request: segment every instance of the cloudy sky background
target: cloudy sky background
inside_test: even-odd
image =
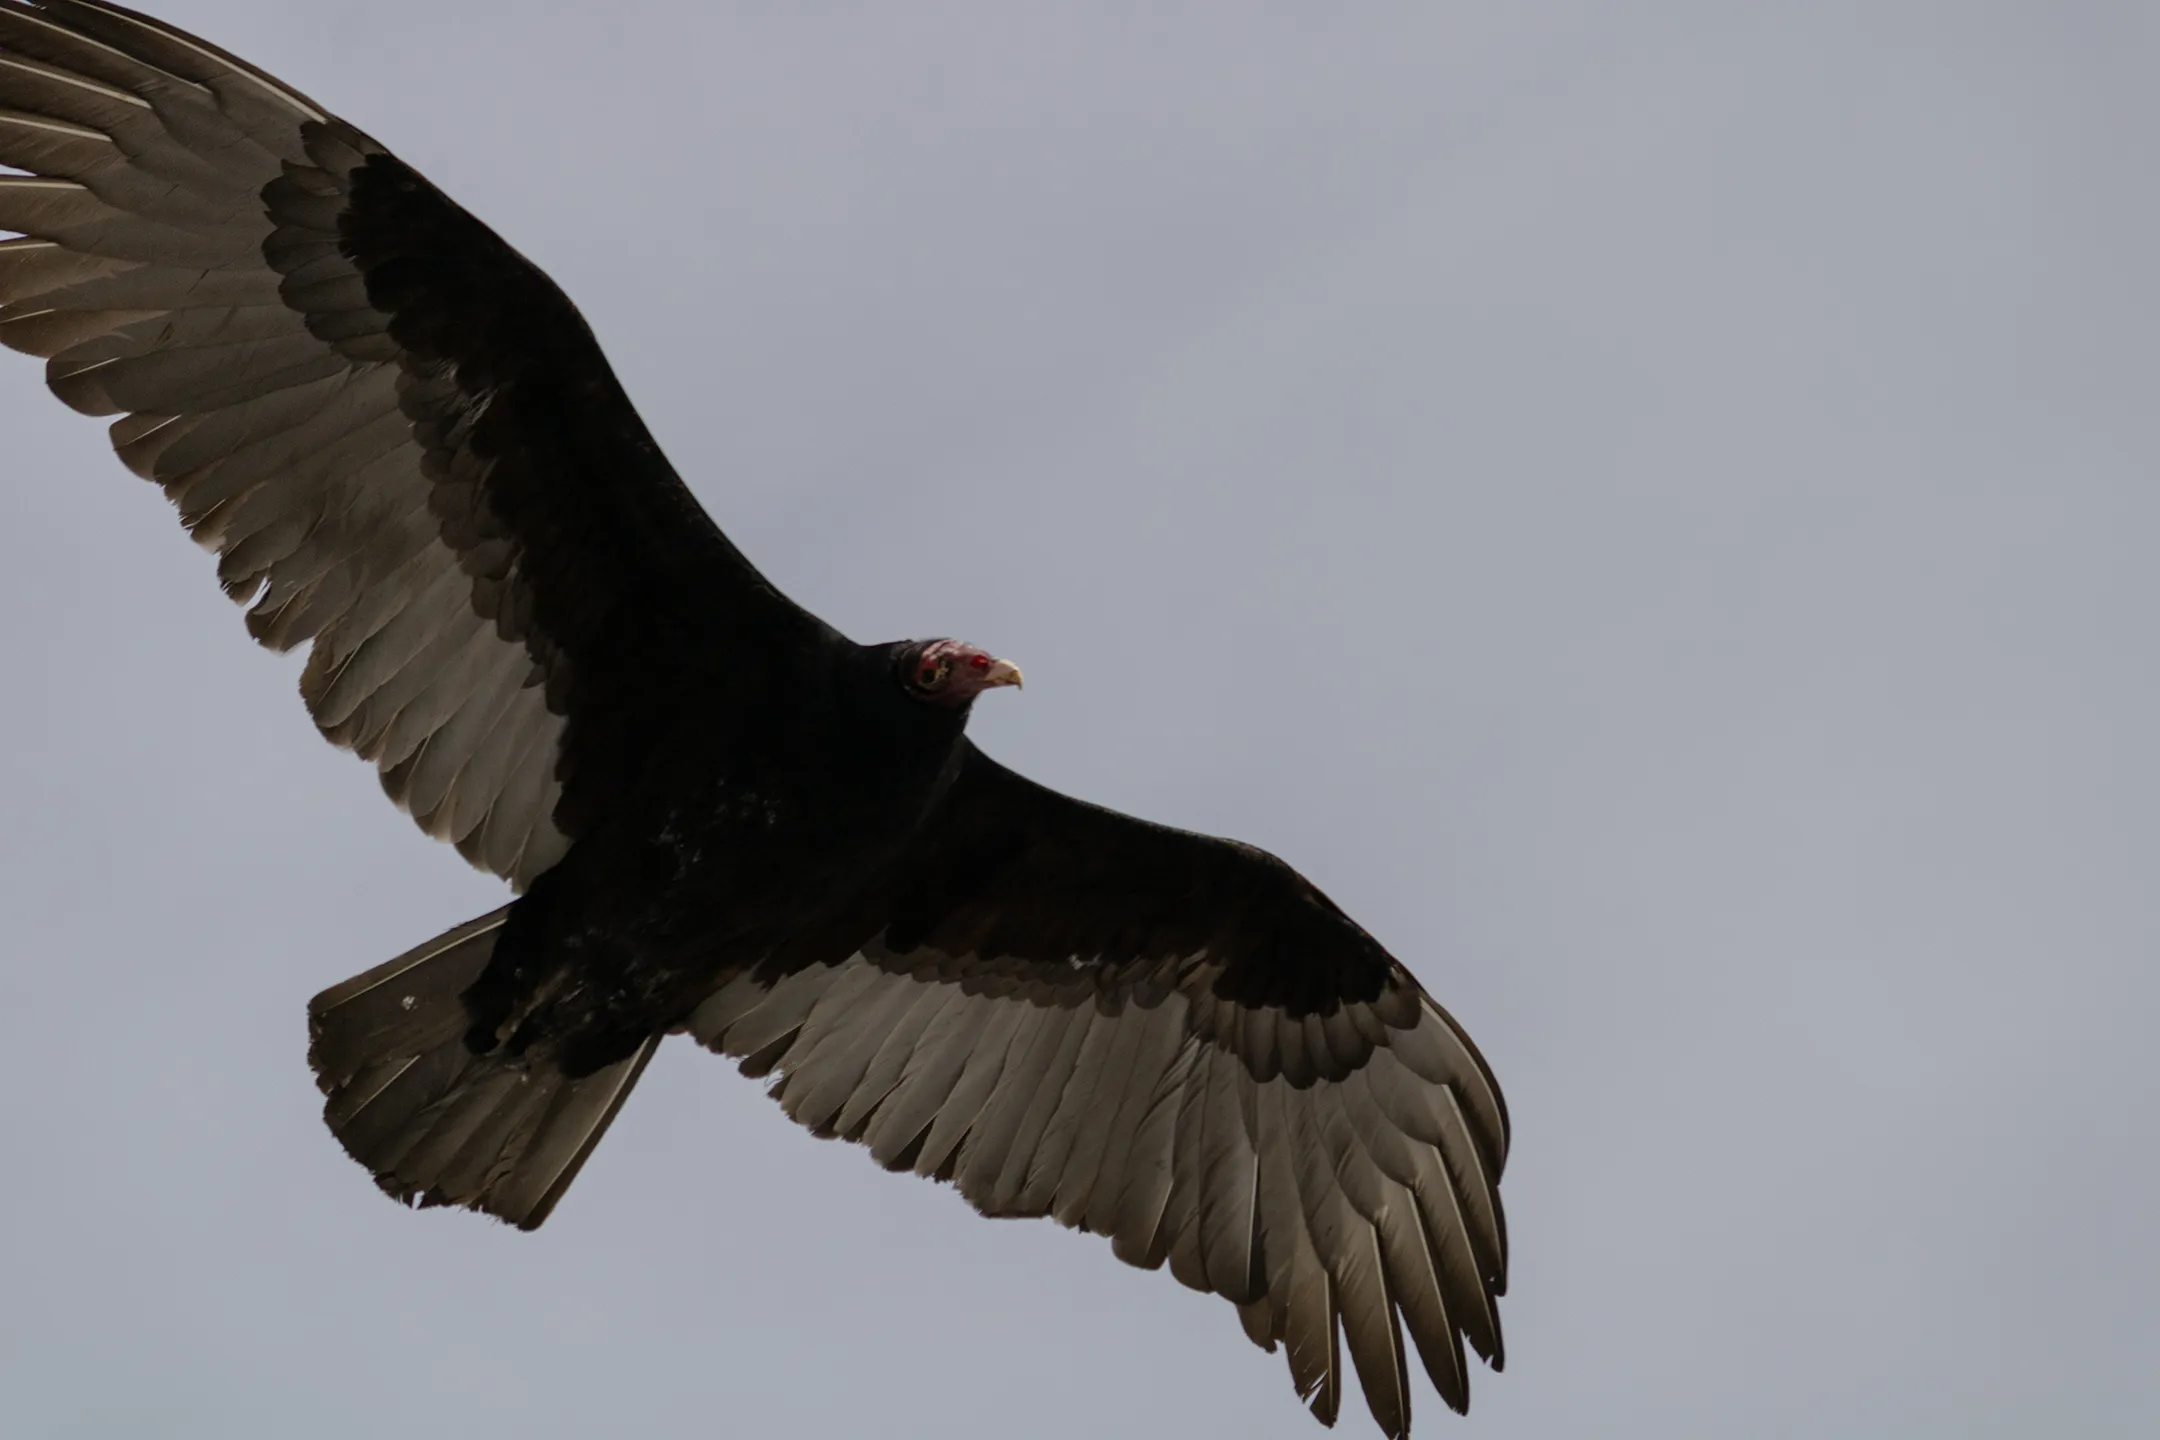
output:
[[[384,140],[545,265],[583,307],[670,455],[740,545],[790,593],[860,639],[956,632],[1024,662],[1030,688],[982,706],[974,733],[1000,757],[1066,790],[1283,853],[1402,955],[1480,1040],[1512,1102],[1510,1371],[1478,1378],[1467,1425],[1418,1384],[1420,1433],[1522,1436],[2149,1436],[2159,1416],[2160,814],[2156,378],[2160,20],[2147,4],[1087,4],[292,3],[170,0],[160,12],[258,61]],[[0,806],[0,1151],[0,1429],[35,1437],[715,1434],[1077,1437],[1312,1434],[1280,1360],[1250,1348],[1230,1310],[1049,1224],[987,1224],[953,1195],[804,1136],[724,1062],[674,1041],[543,1232],[391,1206],[324,1132],[303,1056],[308,995],[500,900],[500,888],[412,830],[357,762],[320,744],[293,692],[298,662],[257,652],[162,502],[13,355],[0,356]]]

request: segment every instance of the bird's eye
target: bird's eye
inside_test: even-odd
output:
[[[941,677],[941,667],[926,664],[918,673],[918,686],[926,689],[934,686]]]

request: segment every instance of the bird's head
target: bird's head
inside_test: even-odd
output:
[[[895,677],[905,693],[917,702],[951,708],[966,707],[983,691],[1006,686],[1021,687],[1023,677],[1018,667],[975,646],[949,638],[905,643],[895,650]]]

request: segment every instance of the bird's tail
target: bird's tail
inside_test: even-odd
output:
[[[393,1198],[423,1206],[453,1204],[478,1209],[528,1230],[541,1224],[569,1185],[631,1091],[661,1037],[655,1035],[629,1057],[574,1080],[547,1060],[472,1053],[465,1040],[470,1023],[462,996],[486,967],[508,912],[505,906],[317,995],[310,1003],[310,1063],[326,1096],[325,1121],[344,1147]]]

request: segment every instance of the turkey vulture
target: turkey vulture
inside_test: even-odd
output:
[[[880,1164],[948,1182],[987,1216],[1044,1216],[1110,1238],[1117,1257],[1229,1299],[1254,1343],[1285,1349],[1295,1387],[1325,1424],[1338,1414],[1343,1336],[1372,1413],[1390,1436],[1409,1431],[1408,1338],[1443,1399],[1467,1406],[1465,1341],[1497,1371],[1507,1245],[1497,1186],[1509,1142],[1502,1096],[1472,1042],[1398,962],[1291,867],[1250,846],[1157,826],[1056,794],[998,765],[963,735],[973,700],[1021,678],[1008,662],[950,639],[857,645],[779,593],[722,534],[661,455],[578,312],[545,275],[384,147],[279,81],[200,39],[103,0],[0,0],[0,229],[0,340],[46,360],[48,386],[75,410],[106,417],[123,463],[163,487],[263,645],[310,648],[300,689],[323,735],[374,764],[391,799],[515,891],[513,902],[314,997],[309,1056],[336,1139],[400,1201],[467,1206],[529,1229],[545,1220],[670,1032],[736,1058],[812,1133],[863,1143]]]

